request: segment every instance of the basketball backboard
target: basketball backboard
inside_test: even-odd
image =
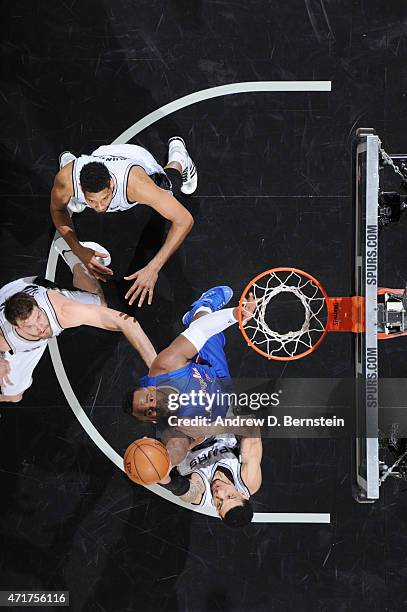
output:
[[[365,322],[365,331],[354,335],[355,351],[355,392],[356,429],[353,444],[353,491],[355,499],[360,502],[374,502],[379,496],[378,418],[379,399],[378,388],[377,297],[378,281],[378,203],[379,181],[379,154],[380,140],[371,128],[361,128],[357,130],[352,152],[353,198],[355,226],[354,281],[353,294],[366,298],[361,303],[364,311],[359,314]]]
[[[272,268],[257,275],[245,288],[239,301],[239,325],[245,341],[258,353],[271,360],[290,361],[305,357],[313,352],[321,343],[328,332],[352,332],[354,340],[354,368],[355,390],[353,406],[355,421],[354,436],[352,440],[352,481],[354,498],[360,502],[372,502],[379,498],[379,446],[378,442],[379,398],[378,337],[378,298],[379,172],[379,152],[382,148],[379,138],[370,127],[357,130],[352,150],[354,245],[354,266],[351,296],[330,297],[317,279],[305,271],[297,268]],[[243,326],[243,309],[251,293],[256,305],[251,319]],[[288,298],[293,296],[300,307],[301,313],[294,319]],[[276,303],[283,315],[275,309],[270,313],[270,302]]]

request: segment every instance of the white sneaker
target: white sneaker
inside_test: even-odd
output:
[[[73,254],[72,250],[63,238],[59,237],[54,241],[53,246],[57,252],[62,258],[71,270],[72,272],[74,265],[81,262],[78,257]]]
[[[90,241],[86,242],[80,242],[81,245],[88,248],[93,249],[93,250],[99,252],[104,253],[108,256],[104,258],[100,257],[95,258],[103,265],[107,266],[109,266],[111,262],[111,256],[108,250],[98,243]]]
[[[69,163],[77,159],[75,155],[74,155],[69,151],[63,151],[59,156],[59,168],[61,169]]]
[[[61,237],[58,237],[53,244],[54,248],[57,252],[63,259],[70,269],[73,270],[74,264],[81,263],[78,257],[74,254],[69,246],[65,240]],[[85,247],[90,248],[98,252],[106,253],[109,256],[106,258],[97,257],[99,262],[106,266],[109,266],[111,262],[111,257],[109,252],[101,245],[97,243],[93,242],[80,242],[81,245]]]
[[[197,188],[198,180],[197,169],[186,148],[184,140],[180,137],[177,136],[170,138],[168,142],[171,153],[175,152],[182,155],[186,161],[184,169],[182,173],[182,184],[181,189],[182,193],[189,195],[193,194]]]

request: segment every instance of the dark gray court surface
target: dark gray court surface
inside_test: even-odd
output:
[[[60,150],[69,149],[79,155],[111,141],[151,112],[190,93],[226,84],[259,81],[332,81],[332,92],[253,92],[210,99],[179,110],[146,128],[133,141],[150,149],[159,161],[165,161],[167,138],[178,133],[185,138],[199,168],[200,184],[196,195],[183,201],[195,217],[194,231],[161,273],[153,306],[141,309],[140,320],[158,349],[163,347],[181,331],[180,314],[203,290],[216,284],[230,284],[238,296],[253,276],[273,266],[298,266],[317,277],[331,296],[351,295],[353,283],[353,222],[350,138],[358,126],[374,126],[387,150],[405,152],[405,41],[401,5],[372,2],[368,5],[345,2],[254,2],[244,4],[215,2],[95,2],[42,5],[17,2],[6,7],[3,34],[2,100],[6,109],[2,123],[2,284],[21,276],[44,273],[53,234],[48,212],[49,194]],[[241,533],[228,532],[217,520],[189,512],[129,483],[117,467],[95,446],[68,407],[47,354],[36,370],[34,383],[19,406],[1,406],[2,564],[0,588],[69,590],[74,611],[263,612],[350,610],[399,612],[406,607],[405,573],[406,487],[388,480],[375,505],[360,505],[352,498],[351,437],[286,439],[271,437],[264,440],[263,487],[255,499],[256,513],[331,513],[330,525],[253,524]],[[69,381],[88,418],[119,454],[141,432],[119,407],[121,393],[144,372],[141,362],[120,336],[84,328],[64,333],[58,344]],[[332,333],[311,357],[288,364],[268,362],[243,344],[238,329],[227,331],[227,349],[233,377],[267,380],[286,387],[289,406],[327,405],[344,411],[354,370],[352,337]],[[104,218],[87,211],[75,220],[81,239],[101,242],[113,255],[115,278],[107,290],[113,305],[120,306],[125,271],[137,269],[161,244],[164,226],[144,207]],[[404,287],[407,267],[406,228],[402,222],[380,235],[379,278],[381,286]],[[385,378],[405,378],[407,341],[401,337],[379,348],[380,375]],[[59,261],[55,278],[66,283],[70,275]],[[385,172],[388,190],[399,186],[391,173]],[[403,406],[405,400],[397,395],[393,404]]]

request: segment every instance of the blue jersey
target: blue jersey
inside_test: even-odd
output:
[[[233,393],[230,376],[219,377],[213,365],[190,362],[189,364],[180,369],[153,377],[146,375],[139,380],[140,387],[152,386],[157,387],[173,387],[178,393],[187,394],[191,397],[187,405],[181,405],[172,413],[178,417],[192,417],[197,416],[206,417],[210,420],[225,416],[229,407],[229,399],[227,394]]]

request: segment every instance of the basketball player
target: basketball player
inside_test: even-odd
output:
[[[32,373],[44,352],[50,338],[59,335],[64,329],[86,325],[123,333],[140,354],[149,367],[157,354],[137,321],[131,317],[103,306],[103,298],[96,292],[77,290],[71,291],[62,289],[40,277],[30,277],[16,280],[4,286],[0,291],[0,383],[1,389],[0,402],[19,402],[23,397],[23,393],[32,383]],[[74,274],[74,282],[79,283],[81,276],[79,263]],[[89,277],[85,274],[84,284],[90,284]]]
[[[233,389],[224,348],[225,341],[224,330],[237,322],[237,308],[222,309],[233,297],[233,290],[225,285],[206,290],[183,317],[182,321],[188,328],[175,339],[167,348],[160,352],[151,365],[147,376],[142,377],[139,382],[139,388],[129,390],[124,397],[122,406],[124,411],[142,421],[160,421],[161,426],[165,425],[168,416],[175,413],[169,409],[168,397],[174,393],[189,395],[192,401],[181,404],[176,413],[177,417],[188,417],[197,416],[206,417],[208,423],[226,415],[228,408],[227,396]],[[180,435],[166,442],[172,464],[177,465],[183,460],[189,447],[190,438]],[[253,295],[245,306],[243,325],[251,318],[255,305]],[[200,393],[201,401],[196,402],[196,397]],[[206,401],[209,396],[211,401]]]
[[[251,522],[253,515],[253,509],[250,501],[253,494],[259,490],[262,480],[261,466],[262,452],[262,442],[260,437],[242,437],[239,444],[234,434],[225,434],[210,437],[192,448],[181,463],[160,484],[185,501],[202,508],[215,509],[224,523],[231,527],[241,528]]]
[[[152,303],[154,288],[160,270],[172,254],[176,251],[192,228],[193,220],[191,215],[174,196],[180,190],[185,194],[192,194],[197,188],[197,173],[196,168],[186,149],[184,141],[176,136],[169,140],[168,162],[165,168],[161,167],[149,152],[140,146],[127,144],[101,146],[90,155],[83,155],[77,158],[68,151],[60,155],[60,169],[55,178],[51,194],[50,212],[56,228],[71,250],[84,264],[96,279],[105,281],[107,275],[113,275],[112,271],[97,258],[105,258],[106,254],[80,245],[68,209],[74,212],[81,212],[86,206],[99,213],[125,211],[140,203],[148,205],[172,223],[163,245],[150,262],[143,268],[124,278],[133,282],[125,295],[131,305],[139,297],[138,307],[142,305],[147,296],[148,305]]]

